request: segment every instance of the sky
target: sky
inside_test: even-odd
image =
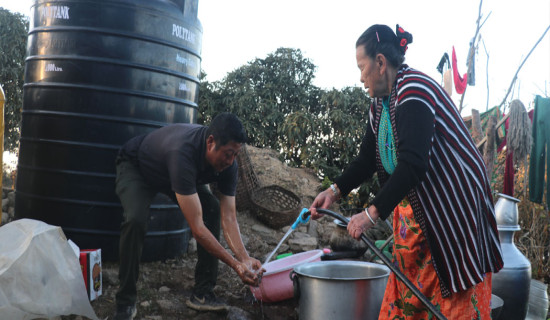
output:
[[[371,24],[385,24],[394,29],[397,23],[413,35],[413,43],[409,45],[405,62],[412,67],[424,72],[441,83],[443,76],[435,69],[445,52],[451,57],[453,45],[456,51],[458,72],[463,75],[467,70],[466,61],[470,42],[475,33],[480,4],[478,0],[449,1],[445,0],[381,0],[377,1],[357,0],[330,1],[326,0],[199,0],[198,17],[203,27],[202,68],[206,73],[208,81],[219,81],[229,72],[257,58],[264,58],[281,46],[298,49],[317,66],[314,84],[325,89],[340,89],[347,86],[362,86],[355,58],[355,41]],[[501,104],[520,65],[550,24],[550,0],[483,0],[481,8],[483,27],[479,30],[482,38],[476,55],[475,68],[475,86],[468,86],[464,99],[463,116],[469,116],[473,107],[483,113],[487,107],[487,98],[489,108]],[[550,35],[549,31],[526,61],[518,74],[518,79],[507,100],[520,99],[527,109],[531,109],[535,95],[550,96]],[[33,0],[0,0],[1,7],[28,15]],[[454,90],[452,97],[458,106],[461,97]]]

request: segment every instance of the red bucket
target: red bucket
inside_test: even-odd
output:
[[[296,254],[273,261],[262,266],[266,271],[263,275],[262,280],[259,287],[250,287],[251,291],[256,299],[265,302],[275,302],[293,298],[293,283],[289,276],[289,275],[293,268],[301,264],[320,261],[323,254],[323,250],[312,250]]]

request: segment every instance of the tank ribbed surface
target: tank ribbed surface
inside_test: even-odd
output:
[[[101,248],[105,260],[117,260],[122,208],[115,192],[115,159],[118,149],[131,138],[171,123],[192,123],[196,121],[198,97],[202,27],[197,18],[197,0],[167,1],[152,0],[132,1],[35,1],[32,8],[26,62],[21,134],[16,191],[16,217],[36,219],[62,227],[67,237],[83,249]],[[187,251],[190,230],[178,207],[163,195],[158,195],[153,204],[143,254],[143,260],[165,259]]]

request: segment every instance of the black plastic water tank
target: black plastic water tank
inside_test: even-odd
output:
[[[101,248],[104,260],[117,260],[122,208],[114,191],[116,154],[121,145],[134,136],[149,132],[170,123],[195,123],[197,113],[202,27],[197,17],[198,0],[36,0],[32,7],[26,62],[21,134],[16,191],[15,213],[17,218],[31,218],[62,227],[67,237],[72,240],[82,249]],[[162,260],[186,252],[190,235],[190,230],[178,206],[159,193],[153,204],[143,254],[143,261]]]

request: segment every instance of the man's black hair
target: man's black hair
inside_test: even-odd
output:
[[[217,146],[223,146],[232,141],[239,143],[246,143],[246,132],[241,122],[238,117],[233,114],[226,112],[224,112],[217,115],[211,122],[208,128],[206,133],[207,137],[211,135],[213,136]]]

